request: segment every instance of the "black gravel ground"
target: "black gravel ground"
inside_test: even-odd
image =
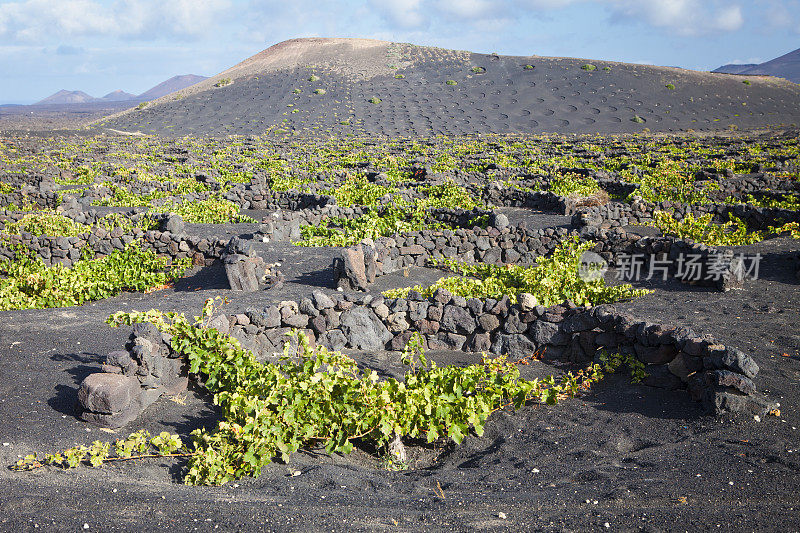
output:
[[[289,464],[270,464],[258,479],[244,479],[220,488],[183,486],[180,476],[185,465],[181,460],[123,463],[66,471],[48,468],[26,474],[0,469],[1,530],[8,530],[97,530],[301,531],[344,530],[459,530],[476,529],[580,531],[593,530],[797,530],[800,526],[797,496],[800,492],[799,425],[800,338],[797,333],[800,292],[792,258],[800,249],[798,242],[782,238],[741,249],[765,254],[760,278],[741,291],[720,293],[670,282],[654,284],[655,294],[616,306],[653,321],[687,325],[751,353],[762,369],[756,381],[770,399],[781,402],[781,414],[756,423],[753,419],[716,419],[708,416],[681,391],[669,392],[631,384],[624,375],[610,376],[585,396],[552,407],[536,406],[492,415],[482,438],[470,434],[459,447],[410,446],[412,468],[404,472],[383,471],[369,450],[358,448],[349,456],[327,456],[322,449],[296,453]],[[332,291],[326,271],[333,251],[273,244],[265,260],[282,260],[288,281],[278,293],[236,294],[226,288],[223,270],[213,266],[200,270],[170,289],[147,295],[128,294],[76,308],[2,312],[0,320],[0,464],[9,465],[30,451],[49,452],[97,439],[111,440],[141,427],[153,432],[168,430],[186,436],[193,428],[215,424],[217,413],[201,390],[157,401],[132,426],[113,433],[88,426],[75,418],[74,403],[79,381],[97,369],[105,354],[124,345],[128,330],[108,328],[102,321],[115,310],[156,308],[196,314],[206,297],[229,296],[231,312],[307,294],[315,288]],[[411,269],[382,279],[378,289],[433,281],[441,273],[427,269]],[[399,370],[397,356],[389,353],[353,354],[361,363],[393,374]],[[529,377],[562,372],[561,367],[540,362],[524,369]],[[440,363],[464,364],[476,357],[461,353],[433,353]],[[542,224],[538,214],[527,215],[530,224]],[[230,227],[247,235],[247,226]]]

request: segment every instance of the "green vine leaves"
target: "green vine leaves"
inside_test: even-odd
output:
[[[439,367],[425,356],[420,335],[413,337],[401,356],[408,369],[403,380],[380,380],[375,370],[361,370],[352,357],[320,347],[312,348],[305,334],[294,332],[279,363],[260,363],[234,339],[206,326],[216,307],[214,301],[207,301],[202,315],[191,324],[183,315],[154,311],[113,314],[107,322],[113,326],[147,321],[171,335],[172,348],[187,357],[191,372],[202,374],[216,404],[221,406],[224,418],[214,430],[201,429],[193,431],[194,451],[186,451],[179,437],[165,433],[153,438],[141,431],[114,445],[115,457],[109,458],[109,446],[96,441],[90,448],[76,447],[41,461],[33,455],[18,464],[20,470],[51,464],[73,467],[88,458],[90,464],[137,457],[184,456],[190,458],[185,483],[219,485],[246,476],[256,476],[277,457],[286,462],[301,447],[321,442],[328,453],[350,453],[356,440],[368,441],[381,449],[397,437],[425,438],[429,443],[443,437],[459,444],[470,431],[482,436],[487,418],[495,411],[509,407],[518,409],[530,401],[553,405],[561,399],[572,397],[626,363],[638,374],[636,363],[629,357],[606,355],[602,362],[557,378],[521,380],[518,365],[501,356],[493,358],[484,355],[481,363],[460,367]]]

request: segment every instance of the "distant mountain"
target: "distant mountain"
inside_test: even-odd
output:
[[[207,77],[195,75],[177,75],[157,85],[145,92],[139,95],[138,99],[145,101],[156,99],[171,93],[185,88],[207,79]]]
[[[107,94],[101,98],[95,98],[81,91],[72,91],[62,90],[32,105],[52,105],[79,104],[97,102],[120,102],[149,101],[185,88],[207,79],[203,76],[193,75],[177,75],[155,86],[138,96],[121,90],[117,90]]]
[[[97,100],[97,99],[81,91],[74,91],[60,90],[52,95],[36,103],[35,105],[58,104],[74,104],[91,102]]]
[[[715,70],[714,72],[723,72],[746,75],[766,75],[778,77],[786,79],[795,83],[800,83],[800,48],[787,54],[767,62],[755,65],[726,65]],[[730,67],[749,67],[733,72],[726,70]]]
[[[741,74],[750,69],[758,66],[758,64],[728,64],[720,67],[710,72],[718,73],[735,74]]]
[[[136,95],[120,90],[116,90],[100,98],[100,100],[109,101],[125,101],[134,100],[138,98]]]

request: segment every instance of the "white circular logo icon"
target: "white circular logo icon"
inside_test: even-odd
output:
[[[603,278],[608,268],[607,262],[597,253],[590,251],[586,251],[581,255],[578,270],[578,276],[584,281],[594,281]]]

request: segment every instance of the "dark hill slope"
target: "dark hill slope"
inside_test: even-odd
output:
[[[796,83],[800,83],[800,48],[794,51],[772,60],[753,67],[743,72],[743,74],[754,75],[767,75],[781,77]]]
[[[490,133],[616,133],[654,131],[716,130],[800,123],[800,87],[784,80],[733,76],[669,68],[563,58],[497,56],[361,39],[299,39],[280,43],[207,80],[138,109],[105,120],[103,126],[119,130],[176,135],[260,134],[272,128],[313,133],[411,135]]]
[[[151,100],[159,98],[176,91],[186,88],[204,80],[208,78],[203,76],[193,75],[181,75],[175,76],[158,84],[147,91],[136,97],[140,100]]]
[[[737,74],[741,74],[745,73],[750,69],[758,66],[760,64],[727,64],[710,71],[714,73]]]

